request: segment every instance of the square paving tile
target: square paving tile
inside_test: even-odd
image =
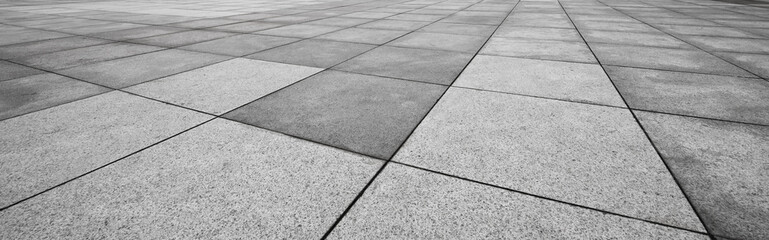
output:
[[[639,32],[656,33],[660,33],[660,31],[646,24],[642,23],[633,23],[615,22],[593,21],[576,21],[575,24],[579,30],[604,30],[609,31],[632,32]]]
[[[300,24],[295,24],[297,25],[292,25],[280,27],[262,31],[256,32],[258,34],[270,35],[288,37],[305,38],[309,38],[313,37],[327,33],[343,29],[341,27],[327,26],[318,25]]]
[[[769,79],[769,54],[759,54],[737,53],[726,53],[720,52],[715,54],[729,61],[734,64],[751,72],[765,79]]]
[[[280,27],[286,24],[273,23],[263,22],[241,22],[243,23],[238,23],[226,25],[218,26],[207,29],[208,30],[212,30],[232,32],[241,33],[252,33],[258,31]]]
[[[439,22],[448,23],[459,23],[466,24],[489,25],[494,26],[498,25],[505,19],[504,16],[500,17],[501,16],[468,16],[458,15],[459,13],[452,15],[447,17]]]
[[[0,82],[0,120],[9,118],[54,106],[109,91],[109,89],[58,75],[48,73],[24,77],[6,81]]]
[[[145,27],[142,27],[116,31],[96,33],[91,35],[99,38],[103,38],[113,40],[125,40],[132,39],[149,37],[153,36],[173,33],[187,30],[188,29],[180,28],[169,27],[159,26],[149,26]]]
[[[291,38],[259,35],[243,34],[209,41],[186,46],[179,48],[182,49],[219,54],[233,56],[241,56],[261,51],[294,42],[300,40],[296,38]]]
[[[7,59],[16,59],[29,56],[65,50],[90,46],[104,44],[111,41],[86,37],[74,36],[73,37],[69,37],[46,40],[9,45],[0,47],[0,58]]]
[[[321,39],[339,41],[362,43],[373,44],[383,44],[399,37],[409,32],[406,31],[376,29],[353,28],[346,29],[334,32],[316,37],[317,39]]]
[[[455,86],[513,93],[561,99],[571,101],[586,102],[625,107],[625,104],[600,65],[515,58],[479,55],[467,66],[454,85]]]
[[[452,34],[456,34],[488,37],[493,33],[496,28],[495,26],[479,25],[467,24],[451,23],[437,22],[426,26],[418,30],[419,31],[441,33]]]
[[[457,88],[450,88],[393,158],[395,161],[559,200],[698,231],[704,230],[686,199],[630,112],[624,109],[566,102]]]
[[[712,118],[769,125],[769,82],[759,79],[700,74],[607,66],[606,70],[629,105],[635,109],[639,109]]]
[[[0,82],[3,81],[14,79],[31,75],[40,74],[45,72],[36,69],[14,63],[6,61],[0,61]]]
[[[410,31],[416,30],[425,26],[429,24],[429,22],[415,21],[394,20],[388,19],[379,20],[367,23],[357,26],[357,27],[361,28],[384,29]]]
[[[697,50],[691,50],[660,48],[607,44],[595,43],[591,43],[591,48],[603,64],[632,67],[636,67],[700,73],[750,77],[753,75],[731,64],[703,51]]]
[[[312,67],[327,68],[347,60],[375,47],[374,45],[331,41],[312,39],[305,40],[246,56],[248,58],[293,64],[308,66]]]
[[[521,39],[501,38],[492,37],[481,51],[481,54],[497,55],[538,59],[547,60],[553,60],[568,61],[590,63],[596,63],[595,58],[588,47],[584,42],[553,41],[549,40]]]
[[[471,54],[433,50],[413,49],[382,46],[347,61],[335,67],[335,69],[353,72],[406,79],[446,85],[450,85],[466,65],[472,58]]]
[[[693,36],[686,36],[684,39],[708,51],[715,51],[738,52],[746,53],[769,54],[769,40],[763,39],[730,38],[726,37]]]
[[[345,27],[350,27],[362,24],[376,20],[374,19],[354,18],[340,17],[330,17],[332,18],[327,18],[308,22],[305,24],[318,25],[330,26]]]
[[[689,197],[705,223],[714,234],[736,239],[769,239],[769,203],[766,198],[767,184],[769,177],[766,156],[769,156],[769,127],[726,122],[643,112],[638,110],[637,116],[672,171]]]
[[[3,31],[0,35],[0,46],[5,45],[27,42],[44,40],[67,37],[73,35],[62,33],[30,29],[24,29],[20,30]]]
[[[260,99],[225,115],[227,118],[349,150],[388,160],[445,90],[443,86],[405,81],[387,78],[332,71],[326,71]]]
[[[323,69],[284,64],[239,58],[223,62],[127,88],[126,91],[210,113],[218,115],[250,102],[309,76]]]
[[[20,238],[57,238],[66,231],[76,238],[98,238],[106,236],[118,238],[149,238],[164,236],[171,230],[179,238],[250,238],[261,239],[284,238],[315,238],[323,235],[384,162],[226,120],[217,119],[123,160],[0,213],[1,237]],[[51,222],[51,218],[68,220]]]
[[[656,33],[621,32],[613,31],[589,30],[583,30],[581,32],[587,42],[592,43],[594,42],[599,43],[611,43],[616,44],[640,46],[663,47],[673,48],[690,49],[694,47],[691,45],[666,34]]]
[[[229,33],[213,31],[195,30],[190,31],[181,32],[145,38],[136,39],[130,40],[132,42],[157,46],[170,47],[177,47],[211,40],[225,37],[234,35],[234,33]]]
[[[4,134],[0,135],[0,156],[3,160],[3,166],[0,170],[0,188],[4,194],[0,195],[0,206],[4,207],[58,184],[80,175],[195,125],[210,117],[201,114],[120,92],[115,91],[0,122],[0,129]]]
[[[473,239],[481,237],[491,239],[517,239],[534,238],[553,239],[570,238],[593,239],[709,239],[706,235],[666,227],[632,219],[606,214],[470,182],[411,168],[396,164],[389,164],[330,235],[328,239],[377,239],[381,238],[394,239]]]
[[[81,66],[61,71],[63,75],[69,76],[90,82],[115,88],[121,88],[166,76],[188,70],[223,61],[229,58],[224,56],[172,49],[108,61]]]
[[[162,50],[163,48],[144,45],[125,43],[108,43],[110,44],[99,45],[62,51],[26,57],[16,60],[20,63],[27,65],[50,70],[63,69],[91,63],[115,59],[155,51]]]
[[[418,21],[431,22],[439,20],[445,17],[446,16],[438,15],[423,14],[419,14],[403,13],[405,14],[400,14],[389,17],[387,19],[399,20],[414,21]]]
[[[725,27],[715,26],[717,27],[709,26],[699,26],[677,25],[663,25],[661,24],[656,26],[664,31],[674,34],[687,35],[713,36],[728,37],[737,37],[756,38],[760,38],[760,36],[753,34],[749,32],[743,31],[736,28]]]
[[[555,28],[529,27],[515,26],[501,26],[494,35],[494,37],[516,38],[535,39],[547,40],[568,41],[583,42],[582,38],[575,29]]]
[[[200,28],[205,28],[225,25],[243,22],[243,20],[221,19],[201,19],[203,20],[198,20],[176,23],[168,25],[172,27],[191,28],[195,29]]]
[[[392,42],[387,44],[388,45],[403,47],[452,51],[470,53],[476,53],[483,45],[486,41],[488,37],[448,34],[424,32],[413,32],[402,37]]]

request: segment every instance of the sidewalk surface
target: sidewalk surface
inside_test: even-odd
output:
[[[106,1],[0,0],[0,239],[320,239],[769,239],[769,0],[558,0],[140,0]]]

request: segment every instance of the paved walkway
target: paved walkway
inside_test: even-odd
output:
[[[76,1],[2,0],[0,10],[0,239],[86,238],[143,239],[147,238],[344,239],[709,239],[769,239],[769,2],[746,0],[536,0],[366,0]]]

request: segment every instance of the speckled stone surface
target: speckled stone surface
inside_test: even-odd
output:
[[[414,132],[393,160],[441,172],[609,211],[664,223],[694,230],[703,230],[696,216],[663,163],[637,125],[627,109],[578,104],[457,88],[451,88]]]
[[[0,238],[57,238],[64,235],[70,238],[206,238],[305,239],[322,235],[384,162],[226,120],[217,119],[104,168],[31,200],[0,212]]]
[[[4,194],[0,195],[0,206],[4,207],[65,181],[94,169],[202,122],[210,117],[205,115],[119,92],[104,94],[0,122],[0,130],[4,133],[0,137],[0,158],[4,159],[0,168],[0,185]]]
[[[331,234],[328,239],[512,239],[535,238],[558,239],[565,238],[600,239],[709,239],[704,235],[666,227],[645,222],[596,212],[462,180],[402,166],[397,164],[389,164],[360,200]]]
[[[0,82],[0,120],[17,116],[80,99],[106,92],[110,89],[96,85],[53,74],[48,73],[29,76],[6,81]]]

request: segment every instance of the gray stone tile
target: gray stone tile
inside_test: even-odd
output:
[[[177,47],[211,40],[225,37],[234,35],[234,33],[230,33],[211,31],[195,30],[190,31],[181,32],[145,38],[136,39],[130,40],[132,42],[151,45],[169,47]]]
[[[230,32],[245,33],[252,33],[258,31],[275,28],[280,27],[285,25],[283,24],[276,23],[258,22],[241,22],[243,23],[238,23],[214,27],[209,29],[210,30],[226,31]]]
[[[362,12],[358,12],[342,15],[344,17],[356,18],[360,18],[379,19],[389,17],[397,14],[396,13],[380,12],[376,12],[360,11]]]
[[[190,28],[206,28],[224,25],[232,24],[236,23],[243,22],[243,20],[220,19],[219,19],[204,19],[200,20],[196,20],[171,24],[169,26],[173,27]]]
[[[142,38],[160,35],[173,33],[187,30],[188,29],[181,28],[158,26],[148,26],[146,27],[142,27],[123,30],[114,31],[108,32],[102,32],[90,35],[95,37],[119,41],[131,39]]]
[[[257,99],[318,72],[323,69],[238,58],[164,78],[130,87],[124,90],[134,93],[167,102],[218,115]]]
[[[4,59],[15,59],[24,57],[34,55],[59,51],[96,45],[104,44],[111,41],[87,37],[73,36],[74,37],[69,37],[24,43],[4,46],[0,47],[0,56]]]
[[[769,180],[766,158],[769,154],[769,127],[726,122],[643,112],[638,110],[636,114],[663,157],[698,211],[704,222],[714,234],[737,239],[769,239],[769,204],[764,193],[769,191],[766,184]]]
[[[687,49],[691,49],[694,47],[689,44],[666,34],[658,33],[621,32],[613,31],[591,30],[583,30],[581,32],[585,39],[589,43],[608,43],[625,45],[661,47]]]
[[[760,38],[760,36],[744,31],[735,28],[725,27],[701,26],[677,25],[663,25],[661,24],[656,27],[673,34],[690,35],[732,37]]]
[[[588,47],[584,42],[573,42],[529,39],[517,39],[492,37],[480,52],[483,54],[507,56],[529,58],[547,60],[553,60],[568,61],[590,63],[596,63],[595,58]]]
[[[50,70],[63,69],[91,63],[115,59],[155,51],[162,50],[163,48],[144,45],[117,42],[106,44],[49,53],[31,56],[18,59],[16,61],[23,64],[36,67]]]
[[[409,32],[406,31],[376,29],[351,28],[346,29],[334,32],[316,37],[317,39],[321,39],[338,41],[362,43],[373,44],[383,44],[399,37]]]
[[[728,120],[769,125],[769,82],[759,79],[663,71],[606,66],[606,70],[631,108]]]
[[[347,60],[375,47],[374,45],[331,41],[313,39],[309,39],[246,56],[248,58],[308,66],[312,67],[327,68]]]
[[[456,81],[454,86],[521,94],[560,99],[571,101],[595,103],[622,107],[626,106],[600,65],[515,58],[493,56],[477,55]]]
[[[583,42],[582,38],[575,29],[555,28],[529,27],[511,26],[502,26],[495,32],[494,37],[516,38],[535,39],[547,40],[570,41]]]
[[[0,120],[9,118],[76,100],[105,92],[109,89],[58,75],[52,74],[41,74],[0,82],[0,113]]]
[[[443,86],[405,81],[386,78],[333,71],[326,71],[267,96],[225,115],[227,118],[349,150],[388,160],[445,90]]]
[[[451,88],[431,111],[392,160],[441,172],[581,205],[698,231],[704,230],[689,204],[629,111],[624,109],[581,104],[457,88]]]
[[[297,15],[290,15],[286,16],[282,16],[274,17],[270,18],[260,19],[260,21],[276,23],[285,24],[296,24],[311,21],[316,20],[320,17],[301,16]]]
[[[389,17],[387,19],[399,20],[414,21],[420,21],[431,22],[439,20],[445,17],[441,15],[420,14],[416,14],[404,13],[405,14],[400,14]]]
[[[209,118],[205,115],[120,92],[115,91],[104,94],[0,122],[0,129],[4,134],[0,135],[0,156],[3,160],[3,166],[0,170],[0,188],[4,194],[0,195],[0,206],[6,206],[80,175],[195,125]]]
[[[451,34],[456,34],[476,36],[481,36],[486,37],[491,35],[494,31],[496,27],[492,26],[482,25],[462,24],[454,23],[448,23],[436,22],[424,27],[424,28],[418,30],[418,31],[431,32]]]
[[[169,231],[179,238],[253,238],[262,239],[285,238],[315,238],[323,235],[384,162],[234,122],[218,119],[162,143],[0,213],[2,220],[0,238],[57,238],[66,233],[75,238],[149,238],[169,236]],[[68,220],[50,222],[51,218]]]
[[[352,18],[343,17],[333,17],[308,22],[305,24],[318,25],[329,26],[346,27],[350,27],[362,24],[376,20],[374,19]]]
[[[557,28],[574,29],[574,25],[567,19],[563,18],[559,19],[553,19],[536,17],[530,18],[523,18],[513,15],[507,19],[505,23],[511,26],[541,27]]]
[[[19,30],[5,31],[0,34],[0,46],[20,43],[36,41],[67,37],[72,35],[61,33],[30,29]]]
[[[753,73],[765,79],[769,79],[769,55],[765,54],[759,54],[737,53],[714,53],[718,56],[722,57],[726,59],[732,63]]]
[[[115,88],[121,88],[166,76],[188,70],[226,60],[228,57],[203,53],[199,53],[172,49],[157,52],[97,63],[76,67],[61,71],[62,74],[90,82]]]
[[[213,53],[232,56],[241,56],[261,51],[294,42],[300,40],[295,38],[278,37],[270,36],[243,34],[200,43],[181,47],[181,49]]]
[[[383,19],[363,24],[358,26],[360,28],[386,29],[393,30],[412,31],[420,28],[425,26],[429,24],[429,22],[417,21],[407,21],[399,20]]]
[[[32,75],[44,73],[44,72],[39,70],[28,67],[14,63],[6,61],[0,61],[0,82],[13,79],[24,77]]]
[[[297,25],[292,25],[256,32],[258,34],[270,35],[288,37],[305,38],[309,38],[335,31],[342,29],[341,27],[327,26],[318,25],[300,24],[295,24]]]
[[[631,219],[584,209],[517,193],[444,176],[395,164],[389,164],[330,235],[328,239],[475,239],[479,238],[488,239],[605,239],[709,239],[706,235],[689,232]]]
[[[413,49],[382,46],[347,61],[333,68],[336,69],[360,73],[399,78],[448,85],[452,83],[456,77],[471,59],[473,54],[433,50]]]
[[[683,39],[708,51],[715,51],[738,52],[746,53],[769,54],[769,40],[763,39],[730,38],[726,37],[693,36],[685,36]]]
[[[469,16],[461,15],[457,14],[452,15],[440,20],[440,22],[447,23],[475,24],[480,25],[488,25],[495,26],[500,24],[506,18],[503,16]]]
[[[391,42],[387,44],[392,46],[440,50],[462,52],[475,54],[483,45],[487,41],[487,37],[437,33],[423,32],[413,32]]]
[[[147,26],[148,25],[129,23],[117,23],[111,22],[109,23],[95,25],[81,26],[69,28],[60,28],[55,30],[59,31],[73,34],[82,35],[94,34],[96,33],[113,31],[130,29]]]
[[[638,32],[659,33],[660,31],[646,24],[640,23],[630,23],[614,22],[592,21],[574,21],[575,24],[579,30],[603,30],[610,31],[633,32]]]
[[[690,50],[648,47],[632,46],[597,43],[591,43],[591,48],[603,64],[633,67],[649,68],[654,69],[725,75],[751,77],[753,75],[731,64],[703,51],[697,50]]]

